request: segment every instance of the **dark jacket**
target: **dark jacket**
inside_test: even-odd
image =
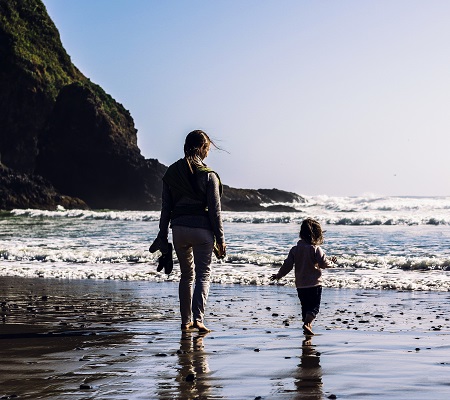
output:
[[[187,163],[185,159],[180,159],[169,167],[163,178],[162,205],[160,223],[160,231],[159,236],[167,238],[169,226],[185,226],[212,230],[218,243],[224,243],[224,238],[223,225],[221,217],[221,204],[220,200],[221,190],[221,184],[218,175],[213,171],[205,167],[203,170],[197,170],[193,175],[189,170]]]

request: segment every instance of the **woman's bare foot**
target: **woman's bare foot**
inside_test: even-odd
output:
[[[197,328],[199,332],[204,333],[211,332],[211,330],[206,327],[202,322],[198,321],[194,321],[193,326],[193,328]]]
[[[192,328],[193,328],[193,323],[191,322],[185,324],[181,324],[181,330],[184,331],[188,330]]]

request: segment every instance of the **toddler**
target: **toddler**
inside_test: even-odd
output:
[[[320,308],[322,289],[322,273],[321,269],[330,267],[338,261],[336,257],[328,258],[320,246],[324,241],[322,229],[318,221],[311,218],[306,218],[302,223],[300,231],[300,239],[296,246],[292,247],[286,259],[277,274],[271,275],[271,280],[278,280],[289,273],[295,265],[295,283],[302,308],[303,330],[306,335],[314,335],[312,328],[312,322],[316,317]]]

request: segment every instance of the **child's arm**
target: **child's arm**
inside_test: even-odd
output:
[[[294,246],[290,251],[287,258],[284,261],[277,274],[273,274],[270,278],[272,281],[281,279],[281,278],[289,273],[292,269],[294,265],[294,261],[295,259],[294,255],[296,247]]]
[[[321,269],[333,267],[334,263],[338,262],[337,261],[337,257],[333,256],[334,257],[327,257],[321,247],[317,247],[316,250],[316,259]]]

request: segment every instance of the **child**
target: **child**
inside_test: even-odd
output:
[[[289,273],[295,265],[295,282],[302,309],[303,330],[306,335],[314,335],[312,328],[312,322],[318,314],[320,307],[322,288],[321,269],[330,267],[338,261],[336,257],[327,258],[320,246],[323,242],[323,232],[319,222],[311,218],[308,218],[303,221],[300,231],[300,239],[296,246],[292,247],[286,259],[277,274],[271,275],[271,280],[278,280]]]

